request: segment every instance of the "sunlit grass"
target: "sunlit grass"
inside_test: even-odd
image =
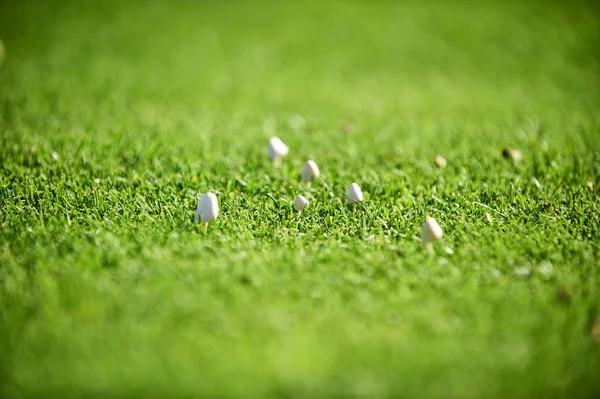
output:
[[[165,2],[12,2],[0,15],[0,37],[7,51],[0,75],[0,397],[333,397],[342,396],[444,398],[593,397],[599,393],[600,348],[592,331],[599,316],[599,270],[600,72],[595,56],[600,20],[593,6],[456,2],[417,3]],[[201,193],[216,192],[221,214],[207,229],[193,219]],[[425,217],[435,217],[445,232],[430,254],[419,240]],[[269,137],[278,135],[291,149],[279,168],[266,158]],[[309,187],[300,181],[302,165],[314,158],[322,174]],[[349,208],[345,194],[353,181],[360,185],[365,201]],[[292,204],[299,193],[309,199],[310,205],[298,215]],[[521,151],[520,163],[503,157],[503,148]],[[447,167],[436,167],[436,154],[445,157]]]

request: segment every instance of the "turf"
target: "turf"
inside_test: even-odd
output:
[[[0,396],[7,398],[218,397],[591,398],[600,396],[600,222],[598,189],[600,185],[600,14],[593,2],[357,2],[27,1],[8,0],[0,8],[0,37],[7,51],[0,75]],[[207,232],[192,220],[201,192],[216,192],[222,212]],[[430,254],[418,239],[426,215],[436,218],[445,232]],[[276,134],[291,147],[281,169],[266,160],[266,142]],[[298,181],[304,160],[315,159],[323,175],[309,189]],[[353,209],[346,205],[345,192],[352,181],[361,185],[366,201]],[[309,196],[310,205],[300,216],[292,209],[293,198],[300,193]],[[520,150],[524,160],[516,164],[502,157],[505,146]],[[449,166],[438,169],[432,160],[441,153]]]

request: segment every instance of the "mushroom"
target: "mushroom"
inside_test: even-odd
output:
[[[219,207],[217,198],[215,194],[208,192],[202,196],[197,209],[195,216],[195,221],[197,222],[201,221],[204,225],[206,230],[208,227],[209,222],[210,222],[217,218],[219,211]]]

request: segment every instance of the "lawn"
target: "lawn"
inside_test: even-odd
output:
[[[4,398],[382,397],[423,398],[592,398],[600,396],[600,55],[600,10],[593,2],[357,1],[335,2],[6,0],[0,7],[0,37],[7,51],[0,73],[0,396]],[[201,193],[217,193],[221,214],[207,230],[193,219]],[[419,238],[425,217],[435,217],[445,233],[428,253]],[[279,136],[291,149],[280,168],[267,159],[266,148],[270,136]],[[314,158],[322,173],[310,188],[298,179],[305,160]],[[346,189],[354,181],[361,186],[365,199],[356,207],[347,206]],[[310,206],[298,216],[292,205],[298,193],[308,197]],[[502,156],[508,146],[523,154],[520,163]],[[445,168],[434,165],[436,154],[448,160]]]

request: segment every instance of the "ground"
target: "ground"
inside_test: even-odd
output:
[[[593,2],[432,2],[68,1],[8,1],[0,6],[0,37],[7,52],[0,73],[0,396],[7,398],[230,397],[589,398],[600,396],[600,180],[600,14]],[[193,221],[200,194],[216,192],[222,213],[207,231]],[[436,218],[445,234],[429,254],[418,239],[426,216]],[[279,169],[266,159],[266,143],[275,134],[287,143],[291,151]],[[298,181],[304,161],[314,158],[322,174],[310,189]],[[346,206],[346,189],[353,182],[360,184],[366,200],[355,208]],[[309,197],[310,206],[298,216],[291,204],[298,193]],[[506,147],[521,151],[521,162],[502,156]],[[447,160],[445,169],[434,165],[436,154]]]

